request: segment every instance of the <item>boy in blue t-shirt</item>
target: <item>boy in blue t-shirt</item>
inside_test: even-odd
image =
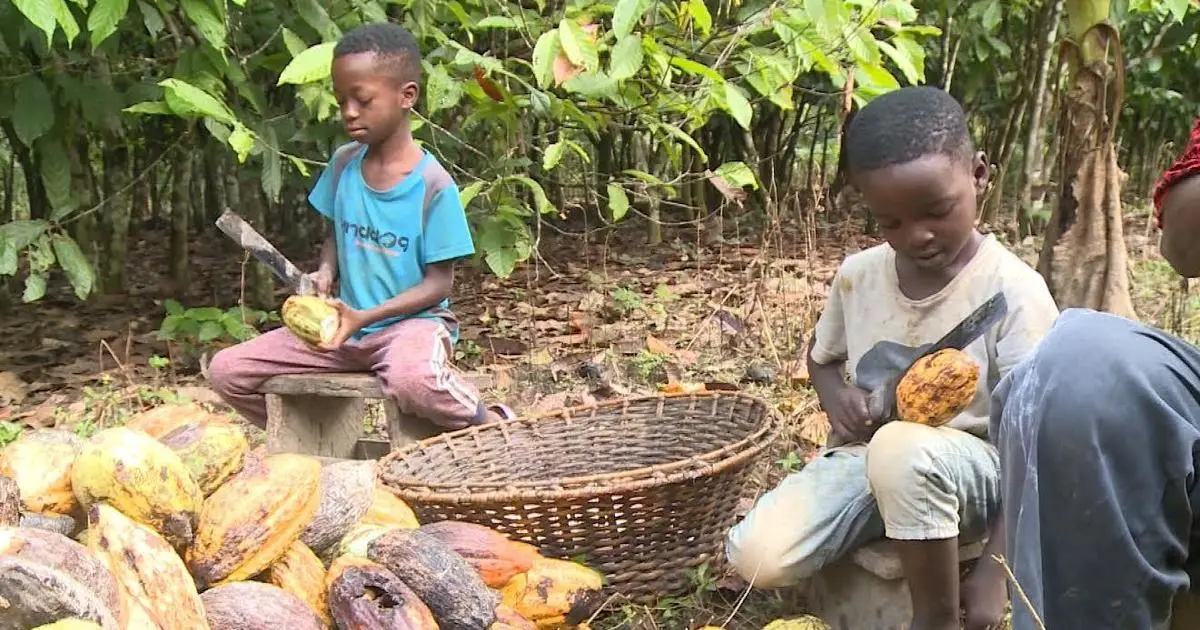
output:
[[[448,364],[458,333],[458,321],[449,309],[454,261],[474,254],[474,245],[456,184],[437,160],[413,141],[408,120],[420,93],[421,55],[415,38],[399,24],[367,24],[347,33],[335,47],[332,68],[333,85],[347,133],[355,141],[340,148],[309,194],[309,203],[331,222],[331,232],[323,244],[319,268],[312,276],[318,294],[329,296],[336,281],[342,325],[329,344],[316,349],[282,327],[217,353],[210,366],[210,380],[217,393],[248,420],[265,428],[266,412],[264,396],[255,391],[265,378],[286,373],[371,370],[381,379],[384,391],[402,411],[427,418],[446,430],[510,418],[512,414],[504,405],[483,406],[478,391]]]

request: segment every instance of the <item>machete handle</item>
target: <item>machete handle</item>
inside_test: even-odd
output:
[[[876,388],[869,392],[867,400],[868,414],[871,423],[881,425],[891,420],[884,393],[887,385]]]

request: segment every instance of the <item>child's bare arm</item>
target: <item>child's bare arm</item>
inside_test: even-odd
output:
[[[806,357],[811,381],[821,404],[829,419],[833,433],[844,440],[865,440],[871,436],[867,423],[868,417],[866,392],[846,382],[844,377],[845,359],[837,360],[825,364],[817,363],[813,356],[813,348],[816,342],[815,333]]]
[[[374,307],[359,312],[362,319],[361,327],[365,327],[375,322],[395,317],[411,315],[435,306],[450,296],[453,284],[454,268],[454,261],[445,261],[426,265],[424,279],[413,287]]]

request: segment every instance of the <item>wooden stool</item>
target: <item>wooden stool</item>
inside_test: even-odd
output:
[[[439,434],[445,430],[422,418],[401,414],[393,401],[384,395],[379,379],[369,372],[356,373],[316,373],[279,375],[266,380],[259,389],[266,397],[268,417],[267,424],[267,448],[269,453],[292,452],[336,459],[375,459],[401,446]],[[363,439],[366,399],[383,400],[389,441]],[[487,375],[468,374],[463,377],[482,390],[491,385]]]
[[[806,600],[809,609],[836,630],[906,630],[911,620],[912,610],[910,594],[894,544],[887,539],[866,545],[849,555],[827,566],[809,579]],[[959,546],[959,560],[963,563],[979,558],[983,550],[984,541]]]

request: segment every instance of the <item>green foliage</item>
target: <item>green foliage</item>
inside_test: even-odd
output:
[[[177,300],[166,300],[163,305],[167,314],[160,326],[157,335],[160,340],[180,342],[187,348],[221,346],[248,340],[260,334],[257,327],[267,323],[280,321],[276,314],[237,307],[224,310],[214,307],[200,307],[184,308]]]
[[[0,421],[0,449],[19,438],[23,430],[23,426],[17,423],[6,421]]]
[[[404,23],[422,43],[425,69],[424,100],[413,122],[418,140],[453,168],[469,212],[481,259],[503,277],[533,254],[533,222],[570,213],[558,190],[563,178],[597,190],[592,198],[613,223],[625,218],[640,194],[676,198],[692,154],[717,161],[711,169],[734,186],[759,187],[760,178],[742,155],[713,155],[697,138],[701,130],[728,124],[751,133],[767,112],[795,112],[800,82],[842,89],[853,73],[852,97],[861,103],[904,82],[924,80],[924,42],[939,29],[915,23],[919,13],[910,0],[792,0],[711,5],[700,0],[569,3],[560,7],[487,4],[477,0],[433,4],[411,0],[258,0],[254,2],[214,0],[0,0],[0,76],[17,76],[10,99],[0,94],[0,121],[9,122],[17,140],[33,151],[52,212],[33,216],[47,222],[48,239],[77,295],[87,295],[93,283],[68,239],[67,225],[80,216],[83,167],[89,160],[71,134],[82,127],[104,146],[138,143],[150,128],[159,136],[199,123],[196,143],[222,143],[240,162],[258,169],[266,197],[279,201],[286,177],[311,178],[340,139],[336,103],[329,78],[332,47],[343,32],[363,23],[390,19]],[[23,252],[29,260],[28,298],[44,293],[48,259],[26,252],[40,241],[0,240],[0,273],[15,274],[10,257]],[[637,148],[608,142],[613,128],[635,131]],[[56,68],[85,68],[84,79]],[[633,158],[614,165],[612,157]],[[26,53],[4,57],[4,50]]]

